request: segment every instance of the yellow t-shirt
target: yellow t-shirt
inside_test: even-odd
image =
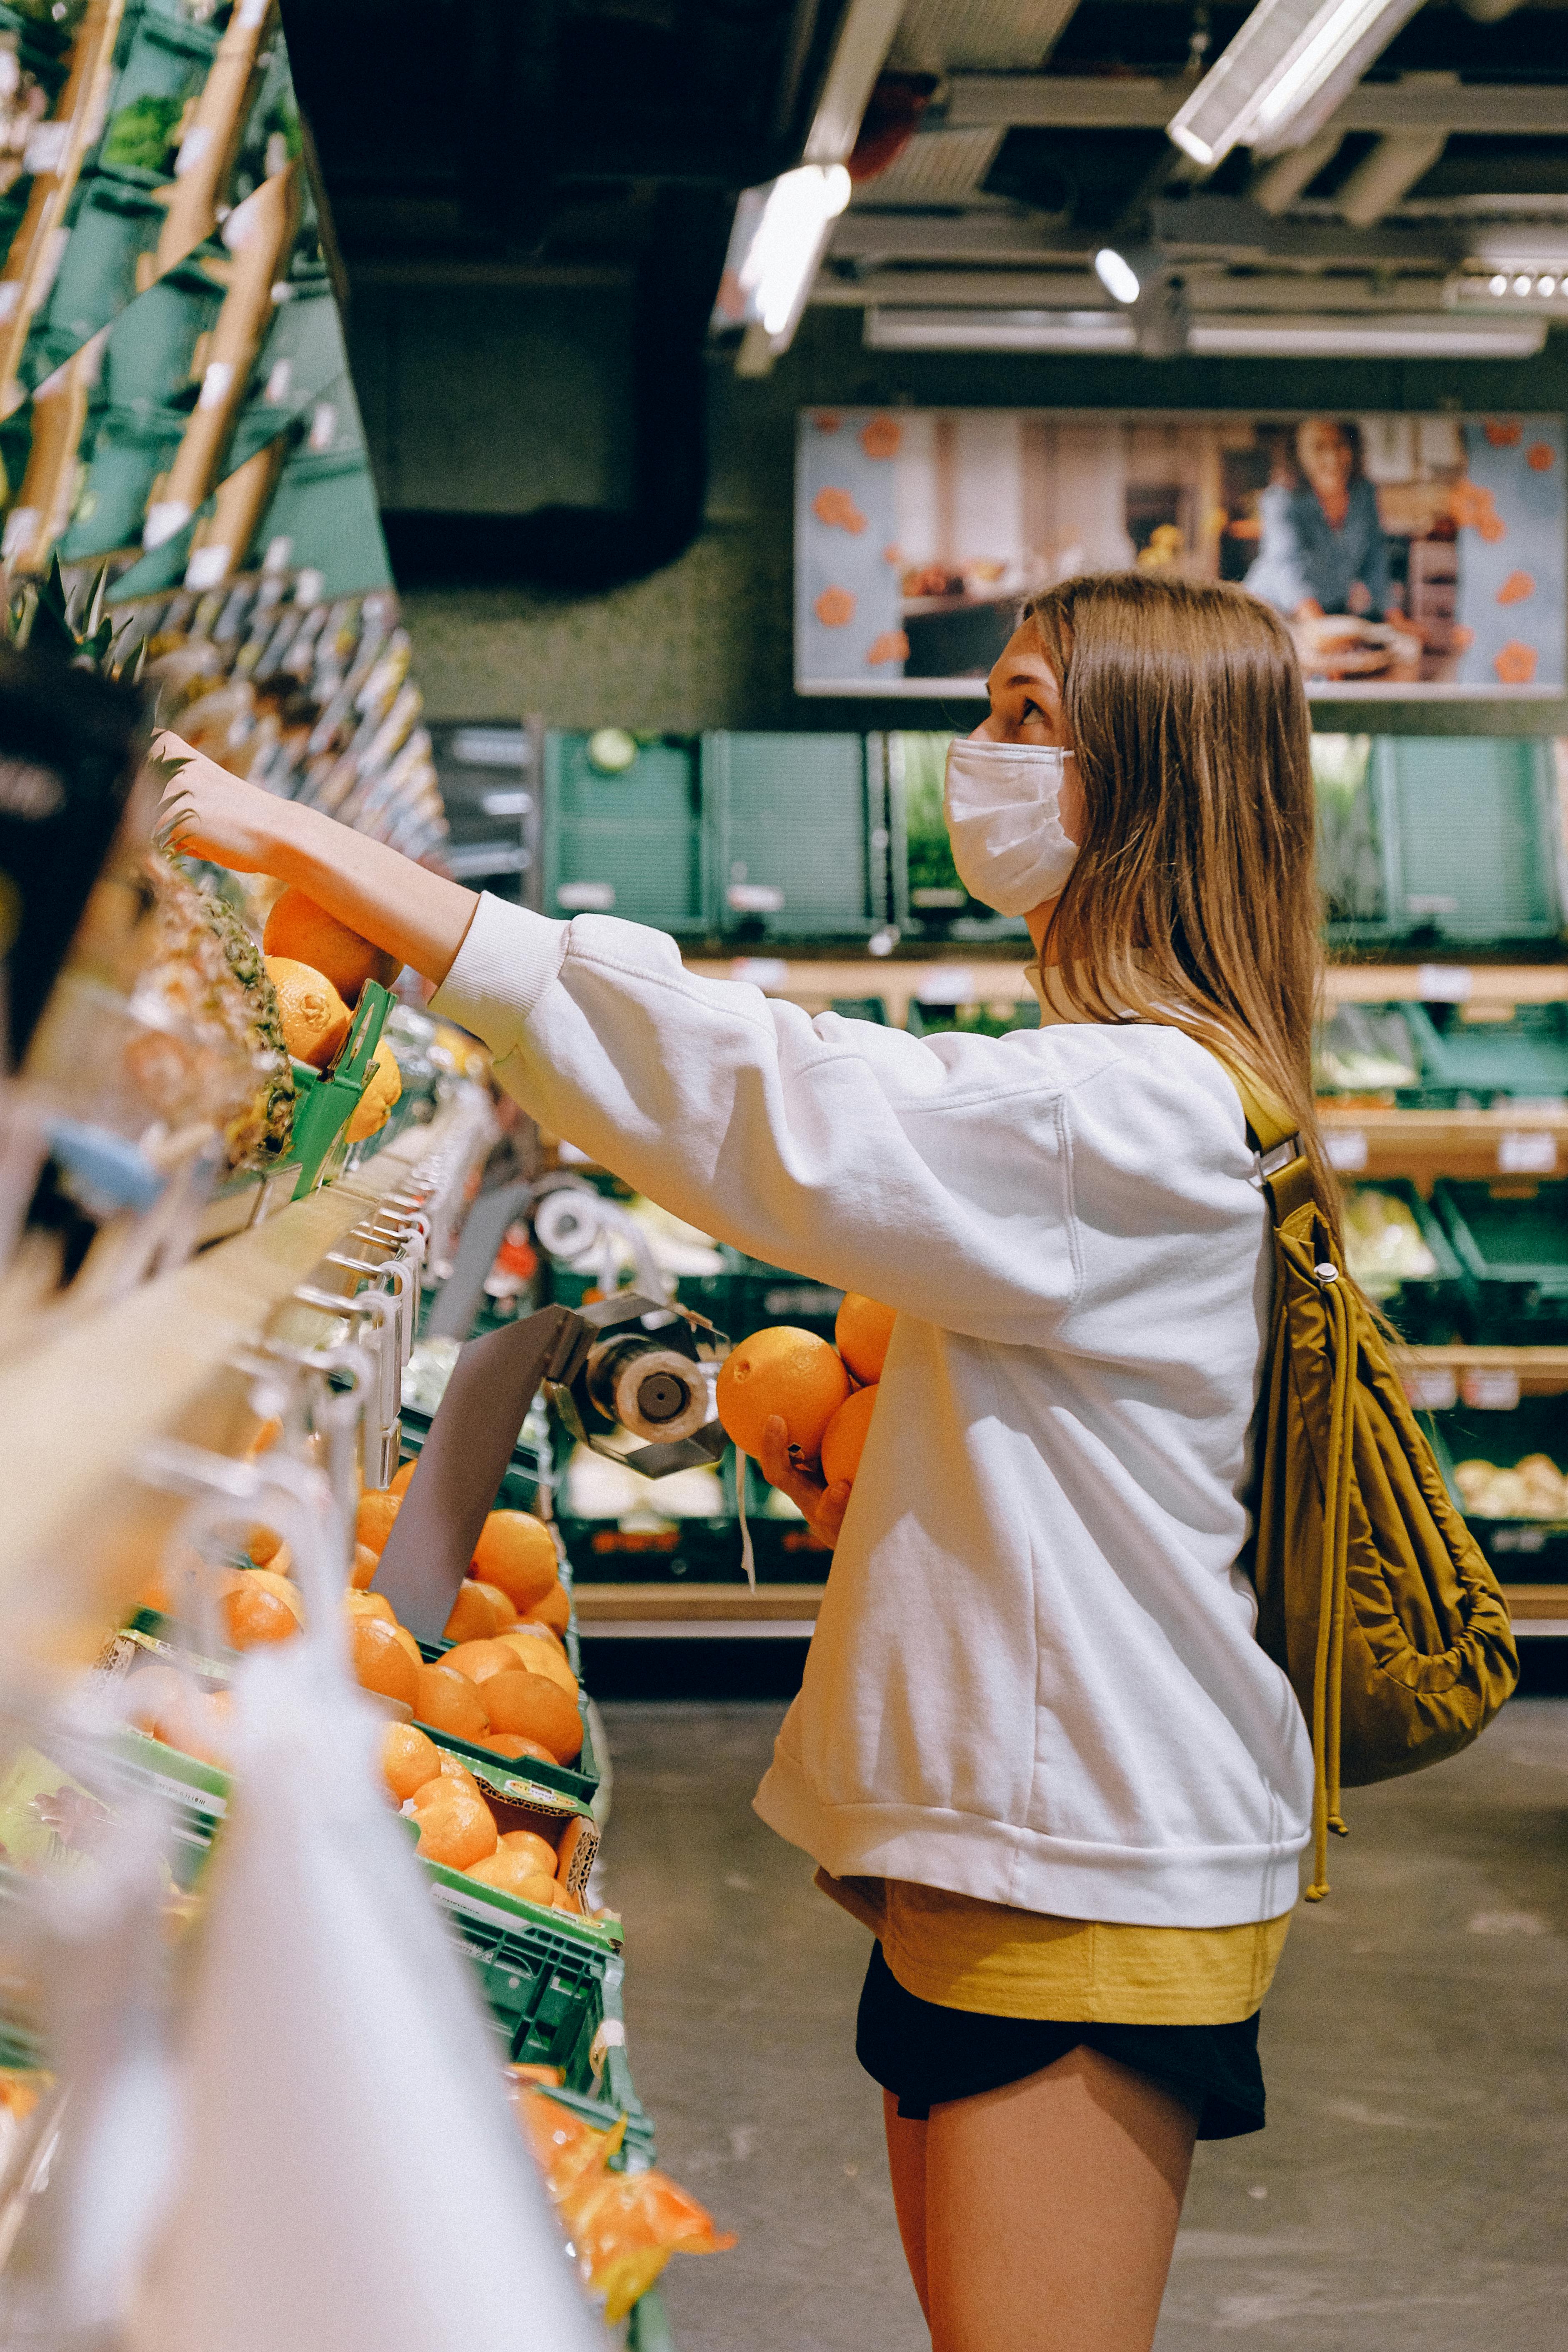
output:
[[[889,1969],[904,1990],[933,2005],[1020,2020],[1160,2025],[1230,2023],[1253,2016],[1268,1990],[1288,1933],[1290,1912],[1267,1922],[1215,1928],[1160,1927],[1080,1920],[1035,1914],[908,1882],[863,1878],[836,1880],[819,1869],[816,1885],[879,1937]]]

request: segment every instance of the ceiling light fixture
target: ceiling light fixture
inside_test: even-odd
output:
[[[1367,68],[1420,5],[1420,0],[1258,0],[1242,27],[1166,126],[1172,141],[1205,169],[1214,169],[1237,144],[1249,146],[1260,157],[1298,148],[1315,134]]]
[[[1096,275],[1106,290],[1120,305],[1130,306],[1137,301],[1142,291],[1141,278],[1131,264],[1120,251],[1106,247],[1095,253],[1093,264]]]
[[[1135,348],[1134,327],[1124,313],[1089,310],[910,310],[872,307],[865,314],[864,342],[868,349],[889,351],[947,350],[1037,352],[1131,353]]]
[[[801,165],[762,187],[744,191],[737,205],[715,325],[757,325],[774,351],[785,349],[803,310],[835,220],[845,211],[852,190],[849,174],[843,163]]]
[[[1495,311],[1483,319],[1417,314],[1404,316],[1211,315],[1192,320],[1186,329],[1186,347],[1196,355],[1276,358],[1328,357],[1522,358],[1541,350],[1547,331],[1544,320],[1515,314],[1500,317]],[[872,307],[865,314],[864,343],[872,350],[1130,353],[1141,346],[1137,327],[1126,311],[949,309],[909,310]]]

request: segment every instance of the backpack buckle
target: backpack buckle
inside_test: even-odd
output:
[[[1253,1182],[1259,1190],[1271,1178],[1280,1173],[1297,1159],[1302,1156],[1300,1138],[1298,1132],[1265,1152],[1255,1150]]]

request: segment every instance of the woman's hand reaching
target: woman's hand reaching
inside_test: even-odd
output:
[[[847,1480],[827,1486],[821,1477],[799,1465],[792,1457],[786,1423],[782,1416],[774,1415],[765,1423],[760,1465],[768,1482],[789,1496],[802,1512],[816,1537],[831,1549],[837,1545],[852,1488]]]
[[[164,730],[153,742],[154,756],[179,765],[163,792],[157,835],[160,845],[240,872],[275,873],[289,803],[235,777],[172,732]]]

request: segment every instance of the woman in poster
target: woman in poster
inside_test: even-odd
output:
[[[1361,431],[1353,422],[1317,416],[1302,423],[1295,431],[1293,465],[1264,490],[1260,503],[1261,537],[1258,553],[1242,584],[1289,620],[1307,621],[1340,614],[1376,622],[1401,609],[1401,596],[1392,579],[1387,540],[1380,521],[1374,491],[1363,470]]]

